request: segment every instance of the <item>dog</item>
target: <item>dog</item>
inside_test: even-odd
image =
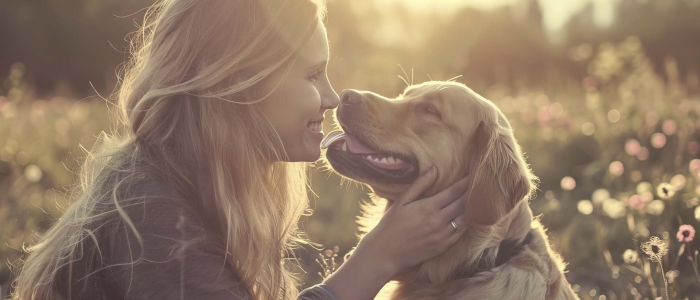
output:
[[[551,249],[544,229],[529,207],[529,202],[538,181],[523,158],[522,150],[515,140],[510,124],[498,107],[463,84],[452,81],[432,81],[407,87],[401,95],[392,99],[367,91],[345,90],[341,95],[341,102],[335,113],[335,117],[342,130],[329,133],[322,143],[327,164],[343,177],[370,185],[372,201],[363,205],[359,223],[361,231],[366,233],[378,223],[383,213],[404,190],[419,176],[421,168],[436,166],[439,174],[434,185],[423,195],[432,196],[465,176],[470,178],[471,186],[465,206],[468,223],[465,232],[458,242],[442,254],[395,276],[380,292],[376,299],[381,299],[538,300],[578,299],[564,275],[566,266],[561,256]]]

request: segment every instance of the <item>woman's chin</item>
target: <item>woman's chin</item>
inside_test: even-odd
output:
[[[302,153],[301,151],[294,153],[289,153],[289,158],[288,162],[315,162],[319,160],[321,156],[321,151],[319,145],[307,145]]]

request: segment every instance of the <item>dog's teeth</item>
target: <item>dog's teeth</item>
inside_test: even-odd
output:
[[[343,141],[341,148],[342,151],[347,151],[345,152],[349,151],[347,149],[347,142],[345,141]]]
[[[386,157],[385,157],[380,160],[380,161],[384,163],[387,163],[388,162]]]
[[[400,163],[404,161],[399,158],[395,158],[395,163]]]
[[[387,158],[387,162],[390,163],[394,164],[395,162],[396,164],[395,159],[393,156],[391,156]]]
[[[367,155],[366,158],[372,160],[373,159],[371,155]]]

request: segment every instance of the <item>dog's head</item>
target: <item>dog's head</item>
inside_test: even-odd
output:
[[[323,147],[327,148],[326,159],[337,172],[348,178],[369,184],[377,195],[391,201],[403,192],[419,175],[421,171],[433,165],[438,169],[438,180],[424,196],[435,194],[465,176],[469,176],[472,181],[467,208],[468,219],[472,224],[489,225],[495,224],[532,192],[534,177],[526,164],[509,123],[501,111],[492,103],[460,83],[432,81],[408,87],[398,98],[391,99],[366,91],[345,90],[341,96],[341,103],[336,112],[337,122],[345,132],[333,132],[324,140]]]

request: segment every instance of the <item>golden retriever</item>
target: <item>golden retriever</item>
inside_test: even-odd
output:
[[[373,202],[364,206],[360,226],[364,233],[376,225],[386,209],[418,176],[421,169],[436,165],[439,175],[435,183],[425,195],[433,195],[465,176],[471,177],[471,189],[465,207],[469,222],[460,241],[442,254],[396,276],[383,289],[376,299],[410,299],[509,300],[578,299],[564,276],[565,263],[550,247],[545,231],[530,209],[529,200],[538,180],[531,172],[513,135],[513,130],[502,112],[491,102],[460,83],[431,81],[409,87],[398,98],[390,99],[371,92],[347,90],[342,93],[340,106],[336,109],[336,118],[343,131],[330,133],[321,146],[326,149],[325,158],[335,171],[347,178],[365,183],[371,186]]]

